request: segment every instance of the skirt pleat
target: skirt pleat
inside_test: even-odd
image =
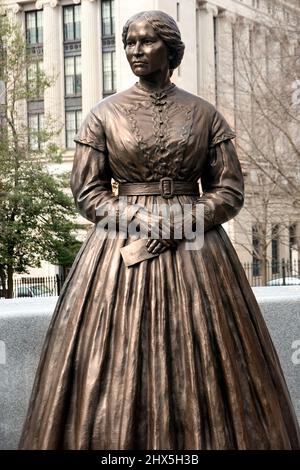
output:
[[[200,449],[299,449],[299,429],[279,361],[257,303],[232,245],[222,227],[206,232],[202,250],[186,250],[183,242],[174,250],[169,250],[156,257],[126,269],[120,254],[120,248],[131,241],[123,238],[102,239],[96,227],[91,230],[77,257],[59,298],[43,348],[20,444],[21,449]],[[149,207],[153,202],[153,198],[138,197],[136,201]],[[181,196],[181,202],[190,202],[188,197]]]

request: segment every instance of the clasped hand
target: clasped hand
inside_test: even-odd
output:
[[[144,233],[148,233],[148,240],[146,244],[147,249],[150,253],[159,254],[169,249],[175,249],[180,242],[184,237],[184,227],[187,222],[187,215],[185,218],[181,209],[176,211],[171,210],[166,214],[150,214],[146,211],[137,212],[136,217],[140,224],[140,228]],[[190,223],[192,223],[191,213],[189,215],[190,219]]]
[[[121,210],[122,216],[127,222],[123,228],[131,232],[139,232],[141,238],[149,238],[146,243],[147,249],[150,253],[159,254],[169,249],[175,249],[183,238],[185,238],[185,230],[190,230],[195,220],[193,210],[188,211],[183,209],[179,204],[170,206],[166,208],[158,207],[150,212],[145,207],[138,205],[129,205],[119,202]],[[119,225],[119,230],[122,228]]]

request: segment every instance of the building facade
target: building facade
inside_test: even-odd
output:
[[[122,28],[126,20],[138,11],[156,9],[164,10],[175,18],[179,25],[186,48],[183,61],[171,79],[179,86],[206,99],[216,105],[237,133],[240,155],[245,175],[247,196],[245,207],[236,219],[226,224],[226,228],[237,250],[242,262],[256,263],[263,245],[259,234],[258,214],[264,210],[263,204],[255,202],[260,198],[261,189],[257,182],[257,167],[246,156],[251,154],[253,158],[253,144],[245,139],[245,130],[252,129],[255,112],[255,99],[253,104],[253,90],[245,78],[247,74],[247,57],[256,57],[256,61],[265,72],[259,77],[262,82],[267,75],[274,76],[282,69],[284,59],[282,53],[276,70],[268,58],[273,58],[280,41],[276,45],[268,29],[270,25],[275,29],[283,25],[287,26],[284,36],[290,48],[296,51],[299,46],[298,39],[286,32],[300,17],[300,6],[298,1],[288,0],[179,0],[38,0],[34,2],[27,0],[5,0],[8,10],[22,25],[28,46],[36,57],[36,64],[28,73],[28,81],[40,66],[49,74],[55,77],[55,82],[43,95],[27,103],[24,117],[31,128],[40,128],[47,113],[53,115],[62,129],[56,142],[65,149],[64,169],[71,169],[74,145],[73,138],[83,118],[95,103],[102,98],[131,86],[136,80],[127,63],[121,39]],[[273,189],[271,210],[266,221],[267,232],[264,250],[274,265],[283,258],[287,260],[298,260],[300,233],[300,208],[294,207],[293,198]],[[242,116],[239,110],[253,110]],[[252,274],[259,276],[254,267]],[[39,142],[32,142],[38,149]]]

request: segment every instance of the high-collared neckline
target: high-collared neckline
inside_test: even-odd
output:
[[[166,95],[167,94],[175,88],[177,86],[173,83],[170,83],[167,87],[163,88],[151,89],[147,89],[149,88],[145,87],[138,82],[136,82],[135,85],[139,90],[144,92],[151,96],[153,95],[154,96]]]

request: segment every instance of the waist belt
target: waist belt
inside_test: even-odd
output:
[[[127,183],[119,183],[119,196],[144,195],[159,195],[166,199],[171,198],[176,195],[195,195],[199,196],[199,186],[197,182],[192,182],[176,181],[169,177],[163,177],[160,181],[156,182]]]

